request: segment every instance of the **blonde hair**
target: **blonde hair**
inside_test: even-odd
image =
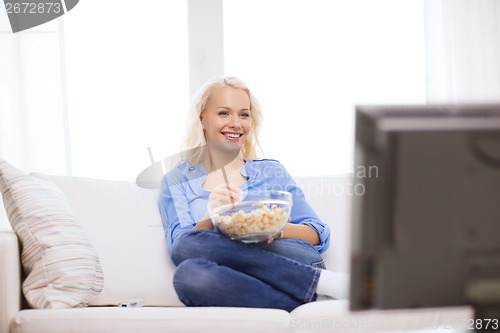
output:
[[[242,81],[235,77],[228,76],[213,79],[204,84],[197,94],[193,104],[189,109],[185,132],[185,137],[181,145],[182,157],[190,162],[193,166],[202,162],[205,155],[207,142],[206,141],[200,118],[206,107],[214,90],[218,88],[227,87],[243,90],[248,96],[250,100],[250,116],[252,120],[251,135],[243,144],[241,150],[243,159],[248,160],[253,160],[258,158],[257,149],[262,153],[258,137],[262,121],[262,112],[258,101],[253,95],[247,85]]]

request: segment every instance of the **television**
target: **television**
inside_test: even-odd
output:
[[[357,106],[355,128],[355,163],[354,186],[358,195],[353,197],[353,212],[351,250],[351,275],[350,310],[410,308],[467,305],[474,306],[477,318],[500,318],[500,105],[470,105]]]

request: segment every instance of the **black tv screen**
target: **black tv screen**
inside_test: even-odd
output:
[[[363,195],[354,197],[352,234],[350,306],[352,310],[375,308],[383,309],[483,304],[485,299],[496,293],[496,305],[500,304],[500,105],[419,105],[413,106],[358,106],[356,110],[355,166],[374,169],[378,171],[358,176],[354,185],[364,190]]]

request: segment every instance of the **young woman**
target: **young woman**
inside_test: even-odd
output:
[[[232,76],[211,81],[203,87],[190,113],[184,146],[187,150],[185,160],[168,172],[163,179],[159,205],[171,257],[177,267],[174,277],[174,287],[181,301],[187,306],[222,306],[278,308],[290,311],[301,304],[317,300],[319,294],[339,299],[347,297],[346,281],[338,278],[336,274],[326,270],[320,254],[328,248],[331,231],[317,216],[305,200],[304,195],[283,166],[275,160],[257,159],[258,135],[262,120],[262,114],[257,101],[244,83]],[[256,198],[267,190],[285,190],[291,192],[293,199],[290,221],[276,238],[263,242],[249,244],[227,238],[215,230],[207,212],[208,208]]]

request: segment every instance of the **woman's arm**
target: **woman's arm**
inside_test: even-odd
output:
[[[159,208],[166,235],[168,248],[171,248],[175,239],[182,234],[192,229],[195,223],[190,215],[190,210],[182,177],[182,170],[179,168],[175,168],[165,175],[163,179],[159,197]]]
[[[307,225],[287,223],[282,233],[280,238],[298,238],[310,243],[312,245],[320,245],[320,239],[318,233],[312,228]]]
[[[201,219],[192,229],[195,230],[205,230],[212,231],[214,228],[214,226],[208,214],[208,213],[209,212],[205,213]]]

